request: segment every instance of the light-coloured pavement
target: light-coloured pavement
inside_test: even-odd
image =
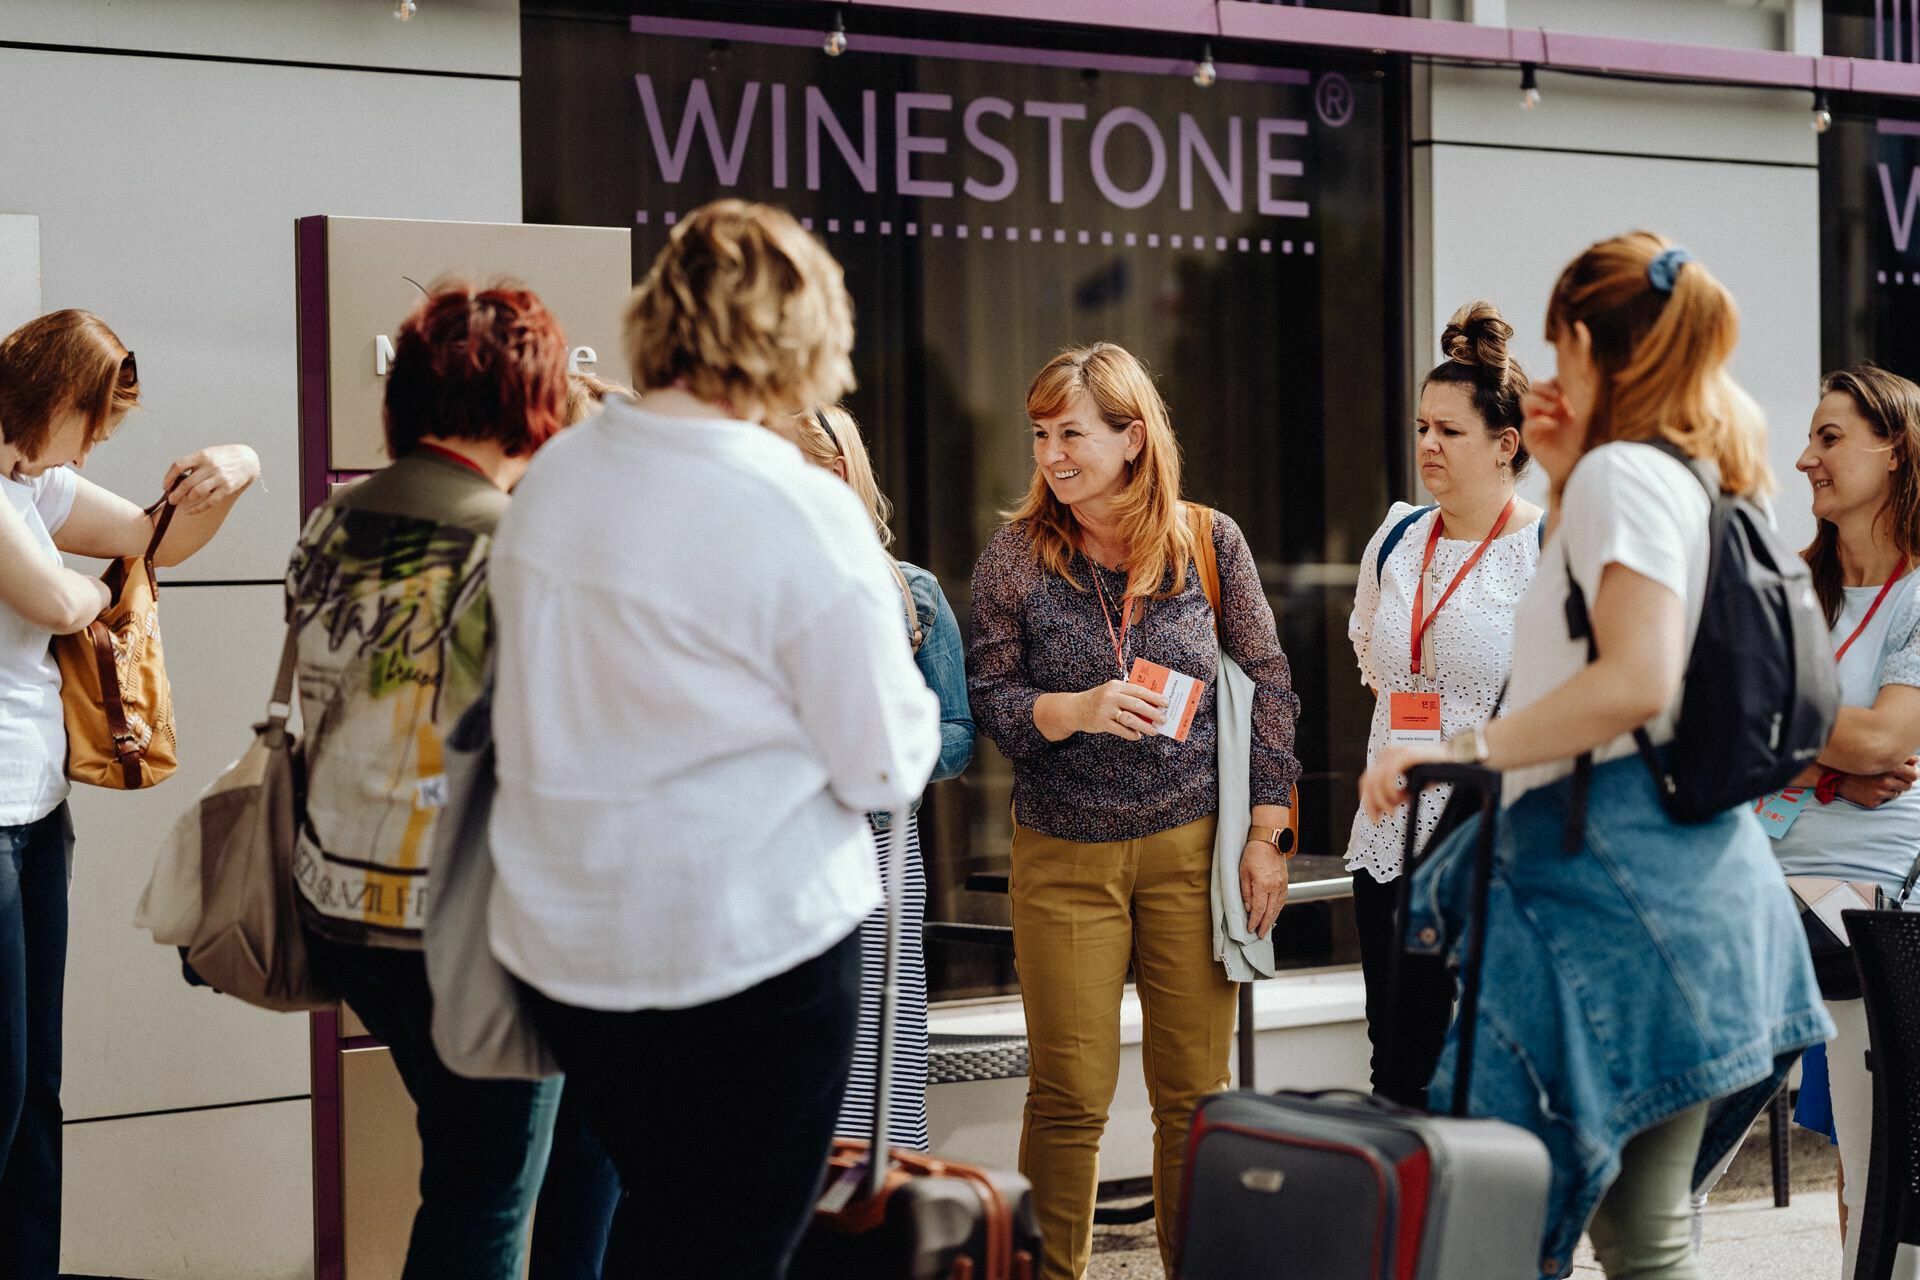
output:
[[[1709,1207],[1700,1270],[1710,1280],[1831,1280],[1838,1275],[1840,1251],[1832,1148],[1822,1139],[1796,1128],[1792,1149],[1793,1193],[1789,1207],[1777,1210],[1772,1203],[1764,1121],[1753,1131]],[[1095,1251],[1087,1280],[1164,1280],[1151,1223],[1138,1226],[1096,1228]],[[1584,1242],[1573,1272],[1577,1280],[1593,1280],[1603,1275]]]

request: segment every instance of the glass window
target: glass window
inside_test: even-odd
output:
[[[806,220],[845,266],[858,317],[856,413],[896,511],[897,552],[935,572],[965,627],[974,558],[1032,474],[1024,391],[1036,370],[1064,346],[1109,339],[1135,351],[1157,375],[1185,453],[1188,493],[1231,513],[1246,530],[1279,621],[1304,708],[1299,734],[1306,861],[1295,877],[1339,876],[1371,707],[1344,633],[1359,555],[1408,473],[1402,338],[1404,85],[1396,64],[1266,56],[1259,65],[1219,57],[1217,82],[1202,88],[1162,40],[1100,38],[1069,49],[1059,28],[1023,48],[1000,26],[856,35],[845,56],[825,57],[819,31],[635,17],[630,28],[537,14],[523,23],[526,218],[531,221],[633,225],[636,275],[650,262],[679,214],[722,194],[779,202]],[[1010,769],[984,737],[966,777],[931,788],[922,819],[934,921],[1005,925],[1006,898],[987,890],[1008,865]],[[988,996],[1012,988],[1006,950],[936,929],[928,955],[935,997]],[[1282,944],[1300,965],[1353,961],[1350,914],[1344,904],[1289,909]]]

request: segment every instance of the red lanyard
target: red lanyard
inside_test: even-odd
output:
[[[1114,649],[1121,680],[1126,680],[1128,676],[1125,660],[1125,645],[1131,621],[1132,607],[1131,597],[1123,597],[1124,610],[1119,631],[1115,632],[1110,609],[1107,603],[1100,580],[1099,570],[1089,557],[1089,564],[1101,605],[1103,618],[1106,623]]]
[[[1848,650],[1868,626],[1891,589],[1905,573],[1907,568],[1907,560],[1903,557],[1898,563],[1893,573],[1877,594],[1862,620],[1835,652],[1836,667],[1844,657]]]
[[[422,441],[416,444],[416,449],[428,452],[483,476],[487,473],[474,461],[455,451],[430,442]]]
[[[1497,520],[1478,547],[1459,569],[1433,609],[1423,618],[1426,577],[1443,530],[1443,518],[1437,510],[1426,544],[1413,606],[1413,625],[1411,645],[1411,673],[1416,676],[1421,675],[1421,652],[1423,637],[1440,611],[1503,530],[1514,510],[1516,499],[1510,498]]]

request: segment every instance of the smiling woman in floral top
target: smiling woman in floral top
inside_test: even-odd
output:
[[[1215,512],[1211,532],[1220,575],[1219,626],[1193,566],[1195,525],[1180,499],[1180,461],[1165,406],[1144,367],[1126,350],[1104,343],[1063,353],[1039,372],[1027,396],[1036,470],[1026,498],[989,543],[974,571],[969,683],[975,721],[1013,763],[1015,819],[1011,884],[1015,949],[1030,1041],[1030,1076],[1020,1166],[1033,1182],[1046,1250],[1043,1280],[1078,1278],[1089,1262],[1098,1144],[1118,1077],[1120,1006],[1130,961],[1135,971],[1150,1051],[1144,1058],[1156,1129],[1156,1212],[1162,1256],[1169,1264],[1188,1124],[1197,1099],[1227,1085],[1235,990],[1213,954],[1209,892],[1218,805],[1213,681],[1221,645],[1254,681],[1251,812],[1220,816],[1249,829],[1240,880],[1251,927],[1264,937],[1285,901],[1287,878],[1281,838],[1299,765],[1292,752],[1298,703],[1251,553],[1236,523]],[[1159,734],[1168,698],[1127,678],[1139,658],[1204,682],[1185,740]]]

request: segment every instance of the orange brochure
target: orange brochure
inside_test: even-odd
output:
[[[1187,739],[1205,682],[1142,658],[1136,658],[1128,678],[1129,682],[1168,696],[1165,719],[1155,733],[1183,742]]]

